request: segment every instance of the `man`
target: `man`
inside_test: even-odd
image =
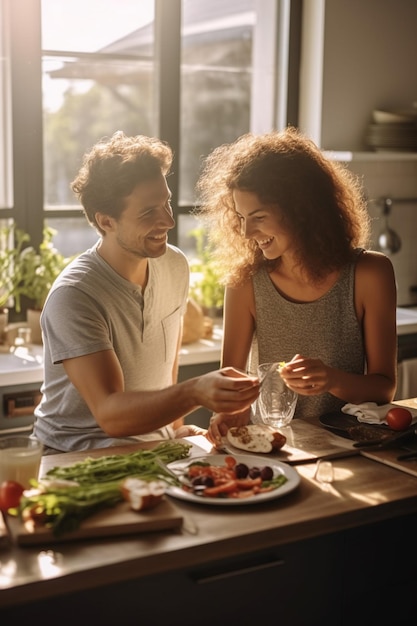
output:
[[[43,442],[46,454],[108,446],[145,439],[164,439],[201,432],[196,427],[183,425],[183,417],[200,405],[217,412],[238,412],[248,408],[258,395],[258,378],[245,376],[230,367],[176,384],[182,324],[189,289],[189,270],[186,258],[180,250],[167,243],[168,231],[175,225],[170,200],[170,192],[166,179],[172,163],[172,150],[158,139],[141,136],[129,137],[118,131],[107,141],[101,141],[85,156],[82,168],[71,185],[80,200],[88,220],[101,236],[94,247],[78,256],[57,279],[49,294],[41,316],[44,347],[44,370],[43,397],[37,409],[33,436]]]

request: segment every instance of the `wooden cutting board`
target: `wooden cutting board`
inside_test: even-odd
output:
[[[385,450],[362,451],[361,454],[366,457],[412,475],[417,477],[417,459],[403,460],[404,461],[398,460],[398,456],[407,452],[407,449],[383,449]]]
[[[319,430],[303,420],[294,420],[291,424],[291,435],[288,439],[294,447],[287,445],[284,446],[281,451],[283,458],[280,458],[283,462],[299,460],[303,458],[311,458],[314,462],[314,457],[319,455],[337,452],[344,448],[352,448],[354,441],[331,432],[324,428],[322,424],[318,424]],[[392,448],[388,448],[380,450],[362,450],[361,455],[370,459],[389,466],[417,477],[417,459],[405,461],[398,460],[398,456],[407,452],[408,450],[417,448],[417,443],[410,444],[407,442],[404,447]],[[353,419],[351,423],[356,423]],[[379,429],[376,425],[374,428]],[[285,429],[281,429],[283,433]],[[283,456],[286,455],[287,459]]]
[[[83,521],[80,527],[76,530],[58,537],[54,536],[50,529],[40,526],[35,527],[29,523],[25,524],[16,518],[8,516],[7,522],[13,541],[22,546],[40,544],[44,546],[57,542],[64,542],[88,538],[97,538],[123,535],[179,528],[183,522],[183,517],[177,508],[168,498],[164,498],[155,508],[147,511],[137,512],[131,510],[129,504],[125,502],[99,512]]]

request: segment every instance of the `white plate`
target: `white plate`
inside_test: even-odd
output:
[[[233,445],[228,441],[227,437],[222,437],[221,451],[225,452],[234,456],[244,454],[252,457],[255,456],[260,456],[264,457],[264,461],[263,465],[269,465],[268,460],[271,456],[273,458],[279,456],[286,444],[284,444],[283,448],[264,453],[248,451]],[[281,456],[282,459],[282,453]]]
[[[240,499],[238,498],[220,498],[199,496],[175,486],[167,486],[166,493],[171,496],[183,500],[200,504],[228,506],[232,506],[261,503],[281,497],[296,489],[300,482],[300,477],[296,470],[282,462],[270,460],[264,457],[249,455],[233,455],[237,463],[245,463],[249,468],[255,466],[262,467],[268,464],[272,469],[275,477],[279,475],[286,475],[287,481],[283,485],[271,491]],[[197,462],[205,462],[211,465],[216,465],[225,466],[225,455],[209,455],[190,458],[169,463],[168,466],[174,473],[180,476],[183,471],[191,464]]]

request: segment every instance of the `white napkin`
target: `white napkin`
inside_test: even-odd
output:
[[[373,402],[369,402],[356,405],[354,404],[347,404],[342,407],[342,412],[356,416],[359,422],[371,424],[388,424],[385,418],[388,412],[392,408],[399,408],[400,405],[392,404],[378,405]],[[408,410],[409,410],[412,415],[412,424],[417,423],[417,408],[413,408],[409,406],[402,406]]]

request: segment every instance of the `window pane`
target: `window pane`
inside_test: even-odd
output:
[[[181,139],[179,201],[180,206],[194,206],[198,200],[195,194],[195,187],[204,158],[218,145],[233,141],[246,132],[262,133],[285,127],[287,118],[289,19],[289,0],[221,0],[183,0],[182,25],[181,106]],[[178,218],[178,244],[190,257],[194,254],[192,230],[196,225],[181,214]]]
[[[10,58],[7,33],[8,33],[8,2],[0,0],[0,208],[4,208],[11,207],[13,203],[12,192],[12,176],[11,172],[12,154],[11,129],[10,88]]]
[[[45,225],[55,230],[55,234],[53,238],[54,245],[64,256],[69,257],[82,252],[93,246],[98,239],[98,233],[87,221],[84,216],[79,218],[68,217],[58,218],[47,218]]]
[[[223,143],[232,141],[250,129],[250,112],[252,69],[252,49],[253,31],[256,18],[255,5],[257,0],[224,0],[220,1],[206,0],[184,0],[182,18],[181,111],[181,121],[180,204],[192,206],[195,202],[195,185],[203,158],[214,148]]]
[[[122,130],[127,134],[154,134],[155,118],[153,83],[154,30],[153,26],[154,0],[42,0],[43,98],[44,124],[44,190],[46,208],[66,207],[78,204],[69,186],[79,168],[83,154],[102,137],[111,135],[117,130]]]
[[[201,229],[201,223],[196,217],[188,213],[177,214],[176,218],[178,230],[178,245],[182,251],[186,254],[189,259],[194,259],[197,255],[197,243],[196,238],[194,235],[194,231]]]

